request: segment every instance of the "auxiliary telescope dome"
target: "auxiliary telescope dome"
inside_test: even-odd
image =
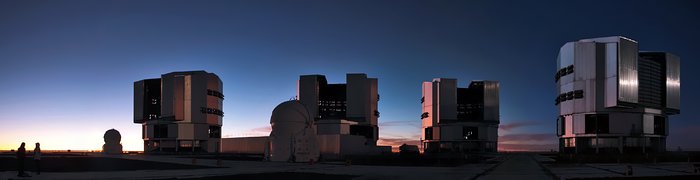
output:
[[[270,121],[272,130],[270,134],[270,161],[277,161],[304,162],[313,161],[317,161],[320,153],[317,141],[313,120],[305,106],[296,100],[282,102],[273,110]]]

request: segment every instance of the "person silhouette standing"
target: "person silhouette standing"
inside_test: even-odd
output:
[[[36,169],[36,173],[38,176],[41,172],[41,154],[40,143],[37,142],[35,145],[34,154],[33,158],[34,158]]]
[[[19,177],[23,177],[27,175],[26,174],[24,171],[24,164],[26,153],[25,144],[26,143],[22,142],[20,147],[18,148],[17,152],[18,168],[17,166],[18,171],[18,175]]]

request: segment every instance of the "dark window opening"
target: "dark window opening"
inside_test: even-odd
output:
[[[559,124],[559,131],[558,135],[564,135],[566,131],[564,130],[566,130],[565,125],[565,117],[563,116],[559,116],[558,120]]]
[[[654,134],[659,135],[666,135],[666,118],[661,116],[654,116]]]
[[[154,125],[154,137],[157,138],[167,138],[168,136],[168,129],[167,124],[162,124],[158,125]]]
[[[201,113],[212,114],[222,116],[224,116],[224,112],[218,109],[213,108],[201,107],[200,106],[200,111]]]
[[[580,99],[583,98],[583,90],[577,90],[572,94],[574,94],[574,98],[576,99]]]
[[[207,89],[207,95],[213,96],[217,97],[221,99],[224,99],[224,97],[223,93],[220,92],[215,90]]]
[[[371,126],[356,125],[352,125],[351,127],[350,125],[350,134],[353,135],[360,135],[365,137],[369,139],[373,139],[374,137],[374,128]]]
[[[427,112],[425,112],[421,114],[421,119],[428,118],[429,117],[429,113]]]
[[[433,134],[432,127],[429,127],[424,129],[425,133],[424,131],[425,135],[425,140],[432,140],[433,138]]]
[[[609,115],[605,114],[589,114],[585,115],[585,132],[586,134],[605,133],[609,133]]]

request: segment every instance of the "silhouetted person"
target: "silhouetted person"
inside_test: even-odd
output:
[[[33,158],[34,158],[36,168],[36,172],[38,176],[39,175],[41,171],[41,154],[40,143],[37,142],[35,145],[34,154]]]
[[[26,153],[25,147],[25,143],[23,141],[17,151],[18,168],[17,166],[18,172],[18,176],[22,177],[27,176],[25,172],[24,171],[24,164]]]

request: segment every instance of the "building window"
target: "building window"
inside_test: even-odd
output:
[[[573,95],[575,99],[579,99],[583,98],[583,90],[575,90],[574,92],[573,90]]]
[[[558,124],[558,135],[564,135],[566,131],[565,126],[565,117],[563,116],[559,116],[557,120]]]
[[[561,79],[560,78],[565,76],[574,72],[574,66],[572,65],[570,65],[566,67],[559,70],[555,75],[555,82],[557,82]]]
[[[605,133],[609,133],[609,115],[607,114],[589,114],[585,115],[585,133],[588,134]]]
[[[654,116],[654,134],[657,135],[666,135],[666,118],[661,116]]]
[[[421,119],[428,118],[429,117],[429,113],[427,112],[425,112],[421,114]]]
[[[201,113],[212,114],[222,116],[224,116],[224,112],[218,109],[213,108],[201,107],[200,106],[200,111]]]
[[[564,139],[564,147],[576,147],[576,139],[574,138],[568,138]]]
[[[207,95],[213,96],[217,97],[221,99],[224,99],[224,97],[223,93],[220,92],[215,90],[207,89]]]
[[[555,98],[555,105],[557,105],[562,102],[569,100],[575,99],[579,99],[583,98],[583,90],[574,90],[576,91],[571,91],[564,93],[561,94]]]
[[[427,127],[429,128],[425,128],[424,131],[425,136],[425,140],[432,140],[433,138],[433,134],[432,127]]]
[[[209,128],[208,133],[210,138],[221,138],[221,127],[219,126],[209,126]]]
[[[179,147],[184,148],[191,148],[193,146],[193,142],[192,141],[182,140],[183,141],[179,141]]]
[[[463,127],[463,137],[467,140],[477,140],[478,138],[478,127]]]
[[[158,124],[153,126],[154,128],[154,137],[157,138],[167,138],[168,136],[168,129],[167,124]]]

